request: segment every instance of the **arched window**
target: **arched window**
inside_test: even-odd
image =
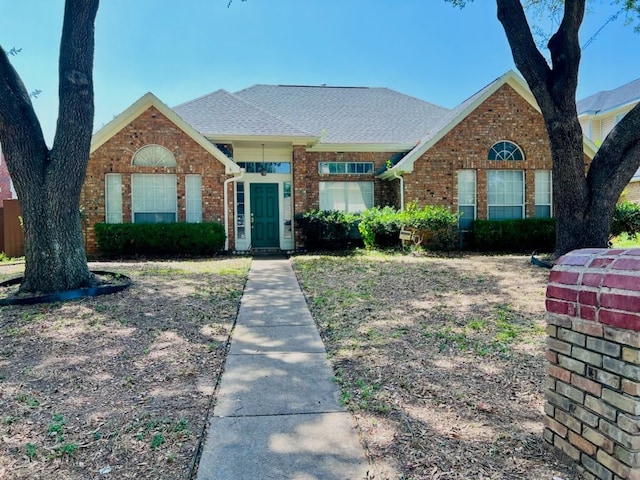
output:
[[[488,160],[501,161],[503,160],[508,161],[520,161],[524,160],[524,155],[521,149],[515,143],[508,141],[499,141],[490,148],[488,155]]]
[[[155,166],[176,167],[176,161],[174,155],[169,150],[162,146],[155,144],[150,144],[142,147],[135,152],[132,159],[132,165],[137,166]]]

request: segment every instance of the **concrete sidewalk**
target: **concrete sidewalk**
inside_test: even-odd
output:
[[[368,478],[369,466],[353,426],[351,415],[339,404],[340,390],[332,380],[333,374],[324,348],[288,259],[255,258],[243,296],[224,371],[217,394],[217,399],[198,469],[197,480],[252,480],[275,479],[318,480],[363,480]]]

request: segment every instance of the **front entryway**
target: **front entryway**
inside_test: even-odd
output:
[[[278,183],[251,183],[250,188],[251,228],[251,236],[253,248],[275,248],[279,247],[279,230],[278,187]]]

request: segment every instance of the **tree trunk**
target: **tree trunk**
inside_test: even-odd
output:
[[[556,246],[554,254],[559,256],[577,248],[596,247],[607,247],[612,217],[618,198],[640,164],[640,105],[629,112],[607,137],[593,159],[585,176],[584,138],[576,110],[576,94],[581,53],[578,34],[585,12],[585,0],[565,0],[562,21],[556,33],[551,37],[548,46],[551,57],[551,67],[537,47],[520,0],[497,0],[498,18],[502,24],[511,48],[515,64],[526,80],[541,110],[549,138],[553,165],[554,213],[556,220]]]
[[[79,206],[79,195],[69,191],[63,179],[57,178],[53,175],[48,175],[42,185],[30,185],[28,194],[21,197],[21,201],[25,239],[25,274],[20,289],[26,292],[55,292],[91,286],[96,283],[88,267],[84,247]],[[77,174],[69,172],[69,176]]]
[[[82,234],[79,206],[80,194],[89,158],[94,109],[93,100],[93,80],[94,26],[99,0],[66,0],[59,61],[59,115],[53,147],[50,151],[45,143],[39,121],[36,116],[27,91],[4,51],[0,47],[0,137],[9,171],[22,207],[25,242],[25,274],[20,291],[47,293],[84,287],[94,284],[94,279],[88,268]]]

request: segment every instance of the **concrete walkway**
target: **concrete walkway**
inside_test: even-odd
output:
[[[327,360],[325,350],[289,262],[285,259],[255,258],[252,264],[232,338],[230,350],[217,394],[217,399],[198,469],[197,480],[253,480],[276,479],[317,480],[362,480],[368,478],[369,466],[353,426],[351,415],[339,404],[340,390],[332,380],[333,372]]]

